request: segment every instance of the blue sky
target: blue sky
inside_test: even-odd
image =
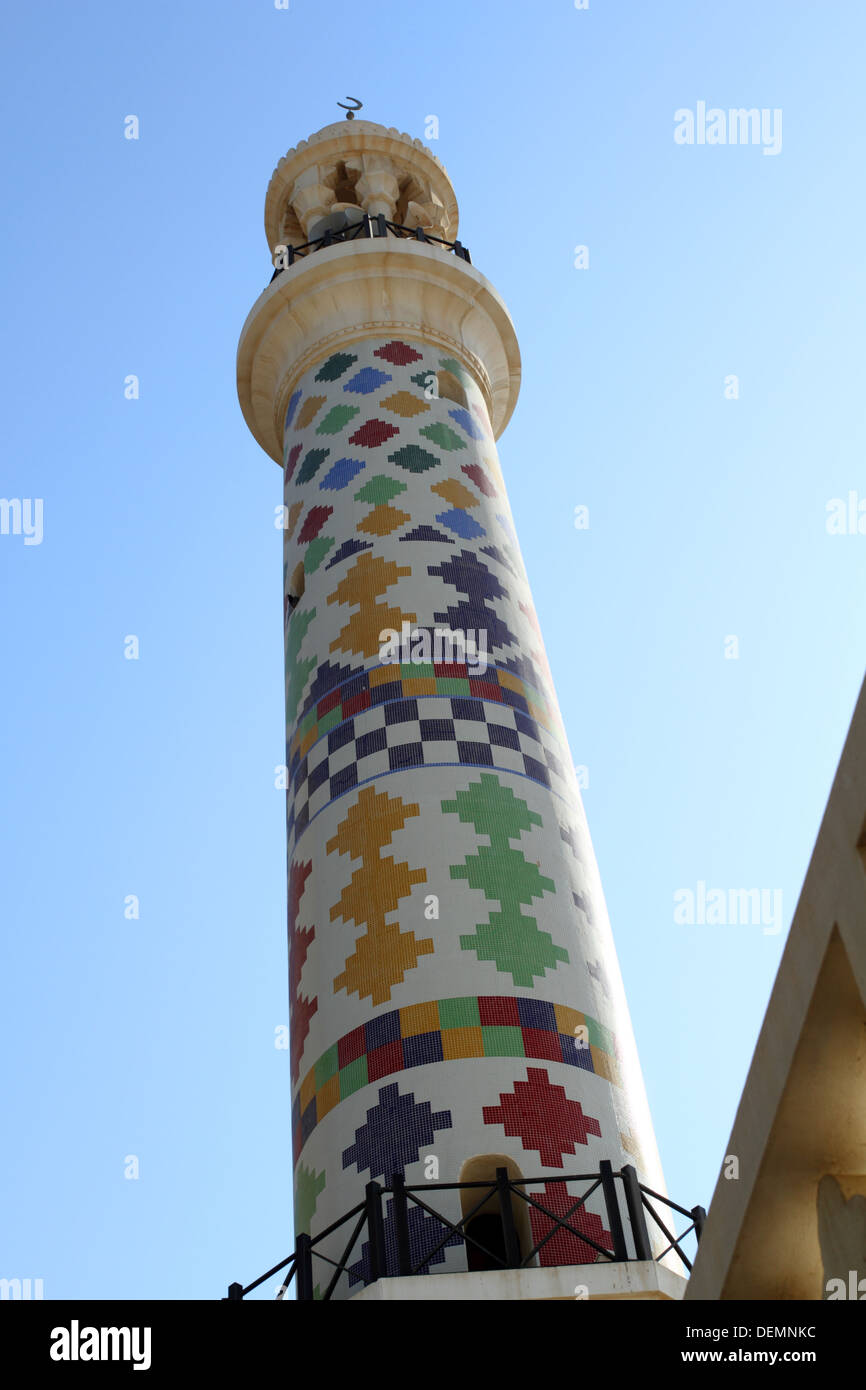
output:
[[[284,794],[274,789],[274,767],[283,762],[280,475],[246,431],[235,396],[235,347],[245,316],[272,273],[261,220],[271,169],[289,146],[341,115],[335,102],[357,94],[368,117],[422,138],[429,114],[461,205],[461,239],[512,310],[523,352],[523,394],[499,449],[574,758],[590,770],[586,800],[670,1193],[683,1204],[708,1203],[864,669],[866,534],[828,535],[827,502],[866,494],[862,397],[862,59],[866,12],[856,3],[618,3],[400,2],[178,3],[5,8],[2,20],[4,403],[3,497],[44,499],[42,544],[1,534],[3,954],[0,993],[4,1040],[2,1276],[42,1278],[49,1297],[219,1297],[233,1278],[247,1283],[291,1248],[288,1054],[272,1044],[286,1013]],[[698,105],[782,110],[782,147],[675,144],[674,112]],[[782,890],[783,927],[676,925],[673,893],[707,886]],[[139,895],[140,920],[124,919],[126,895]],[[126,115],[140,117],[140,140],[124,139]],[[140,638],[140,660],[124,660],[126,635]],[[140,377],[140,400],[124,399],[124,378]],[[589,269],[574,269],[574,246],[589,246]],[[575,506],[589,507],[589,530],[574,529]],[[140,1179],[123,1178],[128,1154],[139,1156]],[[739,399],[725,399],[727,376],[739,377]]]

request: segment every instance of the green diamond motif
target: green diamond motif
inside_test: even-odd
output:
[[[297,485],[308,482],[313,477],[329,454],[330,449],[310,449],[304,459],[295,479]]]
[[[339,379],[358,359],[354,354],[344,353],[336,353],[329,358],[320,368],[314,379],[317,382],[331,382]]]
[[[467,448],[466,441],[458,436],[450,427],[442,422],[437,422],[420,429],[419,433],[440,447],[451,451]]]
[[[388,460],[413,473],[420,473],[434,467],[440,466],[441,460],[435,455],[416,445],[406,445],[388,456]]]
[[[295,1179],[294,1224],[296,1233],[310,1234],[311,1223],[316,1209],[318,1198],[326,1186],[326,1175],[324,1171],[318,1173],[312,1168],[307,1166],[302,1160],[298,1162]]]
[[[325,556],[335,544],[334,538],[326,537],[316,537],[309,543],[304,558],[304,569],[306,574],[311,574],[318,568]]]
[[[340,432],[350,420],[360,413],[360,407],[340,404],[335,406],[327,413],[316,430],[316,435],[334,435]]]
[[[408,489],[406,484],[390,478],[385,475],[376,475],[368,480],[354,495],[354,500],[376,505],[387,503],[396,496]]]
[[[288,676],[286,703],[287,725],[291,726],[295,720],[298,704],[310,673],[317,663],[315,655],[305,660],[299,659],[299,652],[309,627],[316,615],[316,609],[312,608],[305,612],[295,611],[288,625],[286,641],[286,669]]]
[[[471,888],[481,890],[487,900],[499,902],[499,910],[491,912],[486,922],[476,924],[476,933],[460,936],[461,949],[474,951],[479,960],[493,962],[500,971],[511,974],[514,985],[533,987],[536,978],[542,978],[546,971],[569,959],[567,952],[555,944],[550,934],[540,929],[535,919],[521,910],[556,889],[554,881],[542,875],[536,863],[527,860],[521,850],[510,844],[541,823],[541,817],[493,774],[482,774],[480,780],[457,794],[456,799],[440,803],[445,814],[457,814],[462,823],[474,825],[477,835],[489,838],[489,845],[480,844],[476,853],[467,855],[462,864],[449,867],[451,879],[464,879]]]

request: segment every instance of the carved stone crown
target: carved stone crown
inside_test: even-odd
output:
[[[318,222],[329,214],[355,207],[372,216],[382,214],[390,221],[424,231],[448,241],[458,239],[458,210],[455,194],[443,165],[418,139],[374,123],[357,119],[330,124],[297,145],[281,159],[270,181],[265,202],[265,229],[271,252],[279,245],[303,246]]]
[[[421,340],[458,359],[475,380],[487,406],[495,437],[504,429],[516,403],[520,381],[520,356],[514,326],[501,297],[476,267],[444,245],[411,237],[375,235],[320,244],[321,228],[335,231],[333,214],[348,211],[347,223],[360,221],[364,214],[423,231],[448,243],[458,240],[458,212],[455,194],[441,162],[418,140],[389,128],[357,119],[329,125],[288,152],[275,169],[266,195],[265,228],[272,255],[278,246],[299,246],[314,239],[319,246],[274,277],[251,309],[241,334],[237,362],[238,394],[247,424],[263,449],[278,463],[282,460],[283,424],[287,399],[306,368],[345,345],[383,334]]]

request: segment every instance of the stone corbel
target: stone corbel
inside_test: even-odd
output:
[[[323,171],[314,166],[303,173],[297,180],[292,188],[289,198],[290,205],[304,231],[305,236],[309,237],[311,225],[320,218],[328,214],[335,199],[335,193],[322,178]]]
[[[394,221],[399,194],[399,187],[392,160],[386,157],[364,158],[364,172],[356,184],[356,191],[360,204],[371,217],[382,214],[389,220]]]
[[[412,229],[419,227],[435,236],[441,236],[444,240],[445,220],[445,212],[441,205],[434,202],[420,203],[409,201],[405,216],[405,224]]]

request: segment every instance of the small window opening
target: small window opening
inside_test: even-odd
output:
[[[287,604],[289,612],[293,612],[304,593],[305,581],[305,574],[303,562],[299,562],[292,574],[287,587]]]
[[[438,393],[439,398],[453,401],[464,408],[468,408],[468,403],[466,393],[458,378],[448,370],[441,370],[437,373]]]
[[[506,1250],[498,1195],[493,1191],[485,1202],[469,1219],[464,1229],[467,1236],[472,1238],[466,1242],[468,1270],[474,1272],[506,1268]],[[496,1182],[496,1168],[505,1168],[511,1182],[521,1182],[523,1175],[514,1160],[501,1154],[475,1156],[466,1161],[460,1171],[459,1182]],[[511,1200],[514,1223],[521,1258],[525,1258],[533,1246],[528,1206],[517,1193],[511,1192]],[[464,1217],[477,1205],[484,1189],[469,1188],[461,1192],[462,1213]]]

